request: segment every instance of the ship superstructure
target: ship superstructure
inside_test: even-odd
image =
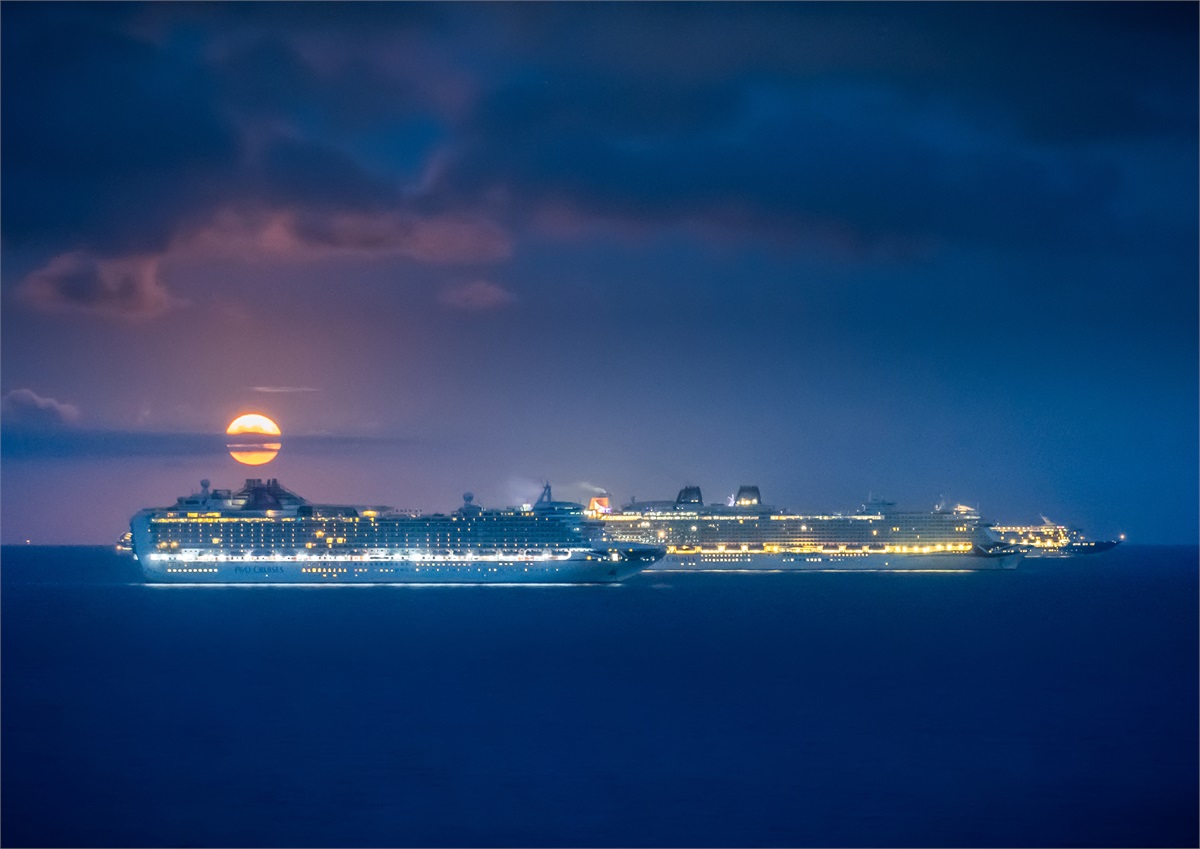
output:
[[[668,553],[658,568],[957,570],[1011,568],[1021,560],[1021,553],[995,536],[974,508],[963,505],[926,511],[899,511],[894,503],[873,498],[851,514],[808,514],[765,506],[757,486],[742,486],[727,504],[705,505],[699,487],[685,486],[674,501],[631,503],[620,511],[598,516],[613,539],[665,545]]]
[[[1088,540],[1080,528],[1072,528],[1055,523],[1043,516],[1041,525],[1015,525],[993,526],[993,530],[1004,542],[1019,549],[1028,557],[1066,557],[1103,552],[1112,549],[1124,541],[1124,535],[1115,540]]]
[[[467,492],[462,507],[450,514],[424,514],[381,507],[315,504],[282,487],[277,480],[248,479],[240,491],[213,489],[203,480],[200,493],[182,497],[172,507],[143,509],[131,519],[132,548],[148,582],[372,583],[539,583],[614,582],[637,573],[663,556],[664,548],[632,541],[606,541],[601,526],[585,517],[582,504],[553,501],[548,483],[539,501],[528,508],[484,509]]]

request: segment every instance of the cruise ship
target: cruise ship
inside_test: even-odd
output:
[[[1022,559],[1022,551],[996,536],[975,509],[962,505],[922,512],[897,510],[893,502],[871,499],[852,514],[802,514],[763,505],[758,486],[742,486],[728,504],[704,505],[700,487],[685,486],[674,501],[632,503],[617,511],[607,512],[601,507],[589,511],[603,522],[611,539],[666,546],[666,555],[655,568],[671,570],[956,571],[1015,568]]]
[[[240,490],[210,489],[206,479],[199,492],[178,498],[173,506],[140,510],[131,520],[129,544],[148,583],[303,583],[308,584],[391,583],[615,583],[641,571],[663,557],[664,547],[631,540],[616,542],[604,539],[602,526],[585,516],[582,504],[554,500],[548,483],[537,503],[523,508],[483,509],[468,492],[461,507],[450,514],[424,514],[381,507],[313,504],[281,486],[277,480],[248,479]]]
[[[1070,557],[1086,554],[1092,554],[1110,550],[1124,541],[1124,534],[1115,540],[1088,540],[1080,528],[1071,528],[1057,524],[1042,516],[1042,525],[1019,525],[993,526],[993,530],[1001,540],[1019,549],[1028,557],[1034,558],[1053,557]]]

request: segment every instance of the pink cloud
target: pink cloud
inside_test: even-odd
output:
[[[74,312],[98,314],[131,320],[139,320],[157,316],[184,303],[170,294],[158,278],[159,257],[135,256],[111,259],[101,259],[85,251],[73,251],[58,256],[25,278],[18,288],[18,297],[36,308],[52,312]]]
[[[249,211],[229,208],[218,214],[207,227],[178,236],[162,254],[101,258],[85,250],[63,253],[26,277],[16,290],[20,300],[45,312],[89,314],[131,320],[153,319],[187,302],[172,294],[159,276],[162,261],[179,258],[198,262],[213,258],[232,258],[245,262],[306,262],[334,257],[407,257],[426,264],[492,263],[510,257],[513,245],[507,231],[486,218],[470,215],[442,215],[424,216],[398,211],[376,213],[276,210]],[[456,296],[453,305],[469,309],[495,307],[512,299],[500,286],[488,295],[481,288]]]

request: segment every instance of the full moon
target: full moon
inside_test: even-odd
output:
[[[238,417],[230,423],[227,429],[227,435],[237,438],[228,440],[227,444],[231,457],[240,463],[248,465],[262,465],[274,459],[281,447],[281,442],[277,439],[282,433],[277,424],[269,418],[260,414],[250,413]]]

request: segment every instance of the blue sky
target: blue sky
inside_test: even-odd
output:
[[[1193,4],[99,4],[3,3],[0,62],[3,541],[109,542],[138,507],[168,502],[206,477],[227,486],[252,473],[224,452],[224,425],[243,411],[270,414],[285,432],[279,458],[261,470],[311,498],[450,509],[466,489],[487,505],[528,501],[548,478],[562,497],[662,498],[693,482],[714,502],[753,482],[770,502],[798,509],[851,510],[871,493],[920,509],[944,498],[976,505],[998,522],[1055,520],[1151,543],[1197,541],[1197,6]]]

